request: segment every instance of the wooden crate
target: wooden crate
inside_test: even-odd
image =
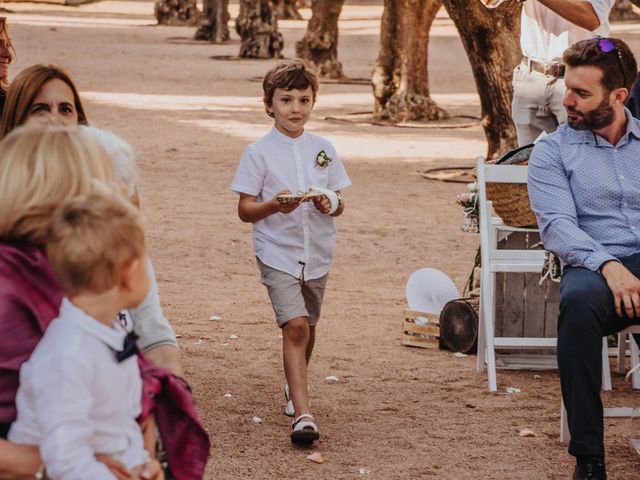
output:
[[[440,336],[439,315],[406,309],[404,313],[402,345],[425,348],[431,348],[438,349],[440,342]],[[414,320],[418,317],[423,317],[427,319],[428,323],[424,325],[416,324]]]

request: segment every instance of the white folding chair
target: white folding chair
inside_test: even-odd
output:
[[[556,344],[555,338],[495,337],[494,317],[495,311],[495,273],[500,272],[540,272],[544,262],[544,250],[498,250],[498,236],[501,231],[536,231],[532,230],[514,228],[503,225],[501,221],[492,219],[492,205],[486,196],[486,186],[487,182],[502,183],[527,183],[527,166],[485,164],[484,157],[479,157],[476,163],[479,192],[480,237],[481,253],[481,288],[477,367],[478,373],[483,371],[487,365],[489,390],[497,391],[495,350],[502,348],[553,348]]]
[[[537,229],[527,229],[505,226],[500,219],[492,216],[492,205],[486,196],[486,183],[527,183],[527,166],[486,164],[483,157],[479,157],[476,162],[477,176],[479,188],[480,237],[481,251],[481,288],[477,359],[477,371],[482,372],[487,369],[489,391],[497,391],[496,364],[496,349],[537,349],[556,348],[557,338],[523,337],[495,337],[495,273],[500,272],[541,272],[544,261],[544,250],[514,250],[498,249],[498,240],[500,236],[516,232],[537,232]],[[607,338],[603,337],[603,390],[611,390],[611,380],[608,356]]]
[[[640,361],[640,350],[637,343],[633,337],[633,333],[640,333],[640,326],[633,326],[618,334],[617,368],[617,372],[621,374],[625,373],[626,369],[625,364],[625,360],[628,349],[630,360],[630,368],[635,367]],[[640,369],[635,369],[632,374],[632,385],[634,389],[640,389]]]

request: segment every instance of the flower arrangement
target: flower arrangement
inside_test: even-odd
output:
[[[455,202],[463,208],[463,223],[461,229],[466,232],[473,233],[479,233],[479,220],[478,197],[478,184],[474,182],[467,184],[467,190],[469,191],[457,195]]]

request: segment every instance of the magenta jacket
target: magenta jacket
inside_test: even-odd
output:
[[[148,364],[142,355],[138,355],[138,360],[143,382],[142,414],[138,421],[144,421],[150,414],[154,416],[167,457],[170,470],[176,480],[201,480],[204,475],[210,449],[210,441],[208,433],[202,424],[197,412],[190,389],[182,381],[165,369]]]
[[[0,242],[0,423],[12,423],[16,417],[15,399],[19,384],[19,371],[22,364],[28,360],[47,327],[58,315],[63,295],[52,273],[49,262],[41,249],[29,245]]]

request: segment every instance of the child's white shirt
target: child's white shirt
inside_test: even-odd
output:
[[[109,328],[88,315],[65,298],[62,302],[59,315],[51,324],[29,360],[21,367],[19,388],[16,399],[18,415],[9,432],[9,440],[22,444],[39,445],[41,456],[49,477],[58,480],[86,478],[97,480],[116,478],[105,465],[95,460],[95,454],[104,454],[121,462],[128,468],[145,463],[148,455],[144,448],[142,435],[136,419],[141,412],[142,384],[137,359],[135,355],[118,364],[115,355],[123,346],[126,331],[114,321],[114,328]]]
[[[293,193],[306,191],[313,186],[323,187],[335,191],[348,187],[351,183],[344,167],[333,146],[328,140],[305,131],[300,137],[293,139],[279,132],[274,126],[270,132],[249,146],[242,157],[231,187],[234,192],[257,196],[257,202],[269,201],[281,191],[287,189]],[[309,280],[321,277],[328,273],[332,258],[336,235],[336,229],[332,217],[317,210],[312,202],[305,202],[290,214],[276,213],[253,224],[254,247],[256,255],[266,265],[300,278],[304,271],[304,278]],[[323,158],[322,151],[329,160]]]

